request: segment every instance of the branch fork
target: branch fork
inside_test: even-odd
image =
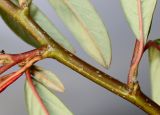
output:
[[[22,76],[25,71],[29,68],[36,62],[43,59],[44,58],[42,52],[46,50],[46,46],[44,46],[44,47],[23,53],[19,54],[0,54],[0,63],[2,66],[0,68],[0,74],[4,73],[5,72],[12,67],[16,65],[19,65],[20,67],[20,69],[16,71],[6,75],[4,75],[1,77],[0,78],[0,92],[1,92],[5,89],[11,84],[15,81],[21,76]]]

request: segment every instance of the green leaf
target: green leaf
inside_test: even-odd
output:
[[[11,30],[16,33],[20,38],[29,44],[35,47],[40,47],[41,45],[45,45],[46,43],[46,41],[42,39],[41,42],[43,44],[40,44],[29,34],[25,31],[24,31],[22,26],[18,23],[11,17],[5,13],[1,11],[0,13],[2,18],[6,24],[11,28],[9,29],[13,29]]]
[[[111,50],[110,41],[107,32],[103,23],[100,18],[97,14],[94,8],[91,4],[89,0],[49,0],[52,5],[59,16],[65,24],[70,30],[75,37],[86,52],[98,62],[102,65],[106,67],[110,65],[111,57]]]
[[[42,85],[33,79],[32,80],[37,91],[43,102],[43,103],[47,109],[50,114],[51,115],[72,115],[72,114],[58,98],[52,93],[48,90]],[[25,88],[25,92],[27,108],[29,113],[29,115],[46,115],[43,112],[41,107],[30,86],[27,80],[26,79]]]
[[[127,18],[128,22],[132,29],[137,39],[140,39],[139,24],[138,8],[138,5],[137,0],[121,0],[121,3],[125,14]],[[143,24],[144,36],[146,40],[147,40],[147,39],[149,32],[150,28],[153,15],[157,0],[141,0],[142,4],[142,10]]]
[[[72,46],[64,36],[59,32],[55,26],[55,25],[52,24],[47,18],[35,5],[31,5],[31,9],[30,9],[31,11],[30,12],[32,17],[35,21],[36,23],[40,25],[40,27],[44,30],[57,42],[63,47],[67,49],[72,52],[75,52],[73,47]]]
[[[150,67],[150,71],[151,87],[152,99],[157,103],[160,105],[160,52],[157,48],[153,47],[150,47],[149,50],[149,57]]]
[[[72,52],[74,52],[74,50],[72,46],[67,40],[57,29],[43,13],[32,3],[31,7],[30,8],[30,14],[34,21],[47,33],[57,42],[63,47]],[[26,42],[33,46],[37,47],[41,47],[40,46],[48,44],[46,40],[42,38],[37,38],[40,39],[41,43],[39,43],[29,34],[25,31],[24,30],[18,23],[7,15],[5,13],[1,12],[1,15],[3,19],[10,28],[21,38]],[[11,0],[16,4],[18,4],[18,1],[16,0]]]
[[[38,66],[32,66],[31,69],[31,73],[33,77],[33,79],[34,79],[43,85],[48,89],[52,91],[54,90],[60,92],[64,92],[64,87],[63,85],[56,75],[50,71],[46,70],[45,69]]]

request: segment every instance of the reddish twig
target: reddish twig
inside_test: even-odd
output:
[[[44,46],[38,49],[32,50],[24,53],[18,54],[0,54],[0,61],[3,66],[0,67],[0,74],[4,73],[6,71],[10,68],[19,63],[23,61],[23,62],[28,61],[34,57],[41,55],[41,54],[46,48],[46,46]]]
[[[34,50],[32,50],[24,53],[18,54],[3,54],[5,53],[0,54],[0,63],[2,66],[0,68],[0,74],[1,74],[6,71],[10,68],[17,64],[19,64],[21,67],[22,68],[17,71],[7,75],[0,77],[0,92],[1,92],[5,89],[11,84],[15,81],[30,67],[36,62],[42,59],[43,59],[42,54],[46,48],[46,46],[45,46]]]
[[[143,53],[144,45],[144,38],[143,23],[142,8],[141,0],[137,0],[138,8],[139,24],[139,30],[140,36],[139,40],[136,40],[135,47],[131,63],[131,65],[128,76],[128,83],[127,83],[130,88],[132,89],[135,83],[136,82],[137,82],[138,67]]]
[[[19,78],[23,73],[17,74],[19,75],[14,75],[15,73],[14,71],[13,73],[6,75],[0,78],[0,92],[4,91],[7,87]]]
[[[133,85],[137,82],[137,78],[138,66],[142,57],[143,52],[143,39],[141,39],[142,41],[136,40],[134,51],[134,53],[132,59],[130,68],[128,76],[128,83],[127,83],[129,87],[133,87]]]
[[[6,88],[20,77],[24,72],[36,62],[42,59],[42,57],[40,56],[36,56],[38,57],[35,57],[29,61],[29,62],[16,72],[13,73],[2,77],[0,78],[4,80],[0,82],[0,92],[1,92]]]
[[[6,71],[10,68],[16,64],[12,63],[10,64],[8,64],[0,67],[0,74],[4,73]]]

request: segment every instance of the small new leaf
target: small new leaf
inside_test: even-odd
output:
[[[56,75],[50,71],[46,70],[45,69],[38,66],[32,66],[31,69],[31,73],[33,77],[33,79],[34,79],[43,85],[48,89],[52,91],[54,90],[60,92],[64,92],[64,87],[63,85]]]
[[[110,41],[108,35],[108,34],[103,23],[92,5],[89,0],[49,0],[52,5],[59,16],[72,33],[78,41],[84,50],[93,58],[102,65],[106,67],[107,67],[110,65],[111,57],[111,48]]]
[[[43,102],[43,103],[47,109],[47,110],[49,113],[49,115],[73,115],[65,106],[58,98],[45,87],[41,84],[35,80],[33,78],[32,81],[33,82],[36,89]],[[26,79],[25,87],[25,91],[26,103],[29,115],[45,115],[45,114],[39,103],[32,90],[32,89],[29,84],[27,80]]]
[[[139,21],[138,4],[137,0],[121,0],[121,3],[125,14],[127,18],[128,22],[134,33],[137,39],[140,39],[140,35],[139,26],[140,28]],[[149,32],[150,28],[153,15],[157,0],[141,0],[141,4],[142,4],[141,8],[142,8],[143,27],[144,33],[143,32],[145,40],[146,41],[149,34]]]

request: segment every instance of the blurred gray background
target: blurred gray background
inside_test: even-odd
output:
[[[57,74],[61,80],[64,84],[66,89],[64,93],[57,93],[57,95],[70,109],[76,115],[138,115],[145,115],[145,113],[133,105],[112,93],[99,86],[85,78],[68,68],[57,62],[53,60],[48,59],[37,63],[40,65],[47,68]],[[77,55],[81,58],[105,72],[124,82],[128,81],[127,80],[127,74],[133,49],[135,38],[127,23],[122,10],[119,0],[91,0],[105,24],[108,30],[112,42],[112,46],[113,56],[111,68],[108,70],[106,70],[89,57],[85,53],[71,34],[61,22],[53,10],[49,5],[46,0],[33,0],[47,15],[52,21],[61,31],[64,34],[77,50]],[[27,115],[24,99],[24,82],[25,76],[23,76],[12,85],[8,88],[4,92],[0,94],[0,115]],[[34,48],[21,41],[4,23],[0,18],[0,49],[4,49],[8,53],[18,53],[33,49]],[[150,96],[149,70],[148,63],[147,53],[146,52],[140,65],[139,75],[139,79],[142,89],[146,95]],[[158,11],[160,11],[160,3],[158,3],[156,10],[151,33],[149,38],[152,39],[158,38],[160,35],[160,15]]]

